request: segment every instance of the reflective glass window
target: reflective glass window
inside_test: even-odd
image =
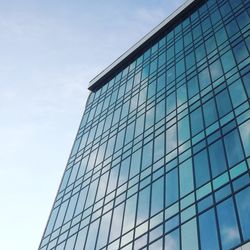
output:
[[[177,144],[177,140],[176,125],[174,125],[166,131],[166,152],[167,154],[173,150],[175,147],[176,149]]]
[[[162,210],[163,209],[164,195],[164,181],[162,176],[161,178],[154,182],[153,183],[152,188],[151,205],[151,215],[153,215]]]
[[[240,237],[237,223],[235,211],[233,203],[231,198],[230,198],[225,201],[221,203],[217,206],[217,209],[218,217],[220,237],[221,237],[222,249],[230,249],[236,246],[240,243]]]
[[[239,127],[241,137],[244,149],[246,156],[249,156],[250,154],[250,139],[249,141],[250,135],[250,120],[248,120]]]
[[[216,177],[217,176],[226,170],[227,168],[226,162],[224,149],[221,140],[218,141],[209,146],[209,153],[211,168],[212,173],[212,177]]]
[[[145,188],[139,192],[138,204],[136,220],[137,220],[137,225],[139,224],[148,218],[149,214],[150,196],[150,187],[148,186],[149,187]]]
[[[107,213],[101,218],[101,221],[98,236],[96,248],[98,249],[102,247],[107,244],[109,230],[106,230],[109,228],[111,219],[111,215],[112,215],[111,211]]]
[[[142,170],[146,168],[152,164],[152,157],[153,147],[153,143],[152,141],[143,146],[142,164]]]
[[[179,229],[177,229],[173,231],[165,236],[165,250],[179,250],[180,248],[180,240]]]
[[[123,233],[127,232],[128,231],[134,227],[135,219],[136,207],[137,199],[137,195],[133,195],[133,196],[129,198],[126,202],[125,210],[124,214],[123,227]]]
[[[249,187],[239,192],[236,196],[236,200],[239,217],[242,231],[244,240],[246,241],[250,239],[250,229],[249,225],[250,219],[250,212],[249,214],[250,208],[250,189]]]
[[[203,130],[204,126],[203,128],[203,121],[202,112],[201,108],[199,108],[197,109],[190,114],[191,124],[192,135],[195,135],[202,130]]]
[[[187,116],[183,118],[184,119],[179,120],[178,125],[178,144],[180,145],[188,139],[190,138],[190,134],[189,121],[189,117]]]
[[[210,100],[203,105],[204,119],[206,127],[210,126],[212,124],[216,121],[217,121],[218,117],[217,114],[216,107],[214,99],[212,99]]]
[[[166,187],[165,195],[166,195],[165,199],[166,203],[166,207],[171,205],[172,204],[177,201],[179,194],[178,176],[178,172],[176,167],[175,169],[168,173],[167,174],[165,180],[165,189]]]
[[[215,213],[214,209],[211,209],[206,212],[200,215],[199,218],[199,232],[200,236],[201,250],[211,250],[211,249],[215,250],[220,249],[219,244],[216,222]]]
[[[187,194],[192,191],[194,187],[193,178],[192,162],[190,158],[189,160],[185,161],[184,163],[180,164],[179,168],[180,182],[180,193],[181,197]]]
[[[195,178],[196,188],[200,187],[210,179],[209,165],[208,161],[207,150],[203,150],[194,156],[194,164]]]
[[[197,250],[199,249],[198,244],[197,227],[196,223],[196,219],[195,218],[181,226],[181,240],[182,250],[188,250],[192,249],[193,250]]]
[[[226,114],[232,110],[232,108],[229,96],[227,89],[224,90],[217,95],[216,98],[217,106],[219,114],[219,117],[223,117]]]
[[[242,149],[239,135],[238,130],[234,130],[228,134],[224,137],[225,146],[227,157],[229,164],[230,167],[234,165],[243,159],[244,156],[243,153]]]

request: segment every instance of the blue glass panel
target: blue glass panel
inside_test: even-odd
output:
[[[225,72],[229,71],[231,69],[236,65],[234,58],[234,57],[231,51],[226,52],[224,55],[221,56],[222,65]]]
[[[210,72],[212,80],[213,81],[217,80],[218,78],[222,76],[223,73],[222,68],[220,61],[221,60],[216,60],[215,62],[210,65]]]
[[[161,102],[156,105],[156,116],[155,120],[156,118],[156,123],[161,120],[161,119],[165,117],[165,100],[162,100]]]
[[[187,194],[192,191],[194,187],[193,180],[193,176],[192,163],[191,159],[188,160],[184,162],[185,163],[180,164],[179,168],[180,182],[180,193],[181,197]]]
[[[226,114],[232,110],[232,108],[229,96],[227,89],[225,89],[216,96],[217,108],[218,108],[219,116],[220,117],[224,116]]]
[[[147,187],[139,192],[138,205],[137,211],[137,215],[136,219],[137,223],[136,222],[137,226],[139,224],[148,218],[149,214],[150,196],[150,187]]]
[[[154,182],[152,186],[151,206],[151,216],[155,214],[163,209],[164,193],[164,180],[162,176],[161,178]]]
[[[228,199],[217,206],[218,219],[219,225],[220,231],[219,229],[221,239],[222,247],[222,249],[230,249],[236,246],[240,243],[240,237],[237,222],[233,203],[231,198]]]
[[[241,161],[244,157],[240,140],[238,130],[234,130],[224,137],[225,146],[227,157],[229,164],[230,167]]]
[[[220,140],[215,143],[209,146],[209,151],[210,161],[212,173],[212,177],[216,177],[217,176],[226,170],[227,168],[225,157],[224,149],[221,140]]]
[[[125,210],[124,214],[123,227],[123,233],[127,232],[128,231],[134,227],[135,220],[136,208],[137,199],[137,195],[133,195],[133,196],[129,198],[126,202]]]
[[[250,154],[250,138],[249,140],[250,136],[250,120],[248,120],[239,127],[241,137],[244,149],[246,156],[249,156]]]
[[[207,150],[203,150],[194,156],[194,164],[195,178],[196,188],[200,187],[210,179],[209,165],[208,161]]]
[[[142,164],[142,170],[146,168],[152,164],[153,147],[153,142],[152,141],[147,144],[143,146]]]
[[[166,131],[166,152],[167,154],[173,150],[173,149],[177,147],[177,140],[176,125],[174,125]]]
[[[132,177],[138,174],[140,170],[141,158],[141,149],[138,150],[132,154],[131,161],[130,173],[130,177]]]
[[[164,153],[164,151],[165,135],[163,132],[162,134],[155,138],[154,141],[154,162],[163,157]]]
[[[130,158],[127,158],[121,162],[121,164],[119,176],[118,186],[119,186],[128,180],[129,170],[130,162]]]
[[[203,120],[201,108],[199,108],[197,109],[190,114],[191,122],[192,135],[194,135],[201,131],[204,127],[203,126]]]
[[[190,98],[197,94],[199,90],[199,86],[197,76],[194,77],[187,82],[188,92],[188,94],[189,98]]]
[[[116,166],[112,168],[110,172],[108,185],[107,189],[107,193],[108,193],[112,191],[116,188],[118,178],[119,170],[119,166]]]
[[[99,219],[94,222],[90,224],[87,238],[86,240],[85,249],[94,249],[95,247],[96,240],[99,224],[100,219]]]
[[[218,117],[217,114],[216,107],[214,99],[209,100],[211,101],[206,102],[203,106],[204,118],[206,127],[210,126],[212,124],[216,121],[217,121]]]
[[[203,89],[208,86],[211,82],[209,73],[208,68],[206,68],[200,72],[198,76],[199,76],[200,89],[202,90]]]
[[[188,139],[190,138],[190,134],[189,121],[189,117],[187,116],[185,117],[178,122],[178,144],[180,145]]]
[[[173,92],[173,93],[168,96],[167,95],[166,102],[166,106],[167,114],[171,113],[176,107],[176,101],[175,92]]]
[[[182,250],[197,250],[199,249],[198,244],[197,227],[196,223],[196,219],[195,218],[190,221],[182,225],[181,230],[181,240]]]
[[[211,209],[199,216],[199,229],[200,236],[201,250],[211,250],[211,249],[215,250],[220,249],[219,247],[219,243],[218,239],[216,222],[215,213],[214,209]]]
[[[99,230],[97,242],[96,248],[98,249],[102,247],[107,244],[109,230],[106,229],[108,229],[110,225],[112,212],[111,211],[107,213],[102,217]]]
[[[165,236],[165,250],[179,250],[180,248],[180,242],[179,229],[176,229],[176,230],[170,233]]]
[[[234,107],[236,107],[242,103],[247,99],[244,88],[242,84],[241,80],[236,81],[236,82],[229,86],[229,90],[232,102]]]
[[[177,89],[177,106],[179,106],[183,104],[183,103],[187,101],[187,95],[186,86],[185,84],[181,86],[181,87]]]
[[[250,198],[250,189],[249,187],[239,192],[236,196],[236,200],[239,217],[244,240],[246,241],[250,239]]]
[[[178,179],[178,175],[177,168],[167,174],[166,177],[165,182],[166,180],[165,187],[166,188],[165,195],[166,195],[165,199],[166,203],[166,207],[172,204],[176,201],[177,201],[179,192],[178,189],[179,191]]]
[[[109,241],[113,241],[115,239],[120,236],[121,232],[122,220],[123,217],[124,203],[123,203],[118,206],[114,208],[113,212],[111,228],[110,227],[110,232]]]

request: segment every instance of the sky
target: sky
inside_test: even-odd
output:
[[[70,0],[0,0],[0,152],[0,195],[1,199],[0,214],[0,249],[9,250],[32,250],[37,249],[51,209],[80,121],[88,93],[87,88],[89,81],[97,75],[184,2],[184,0],[107,0]]]

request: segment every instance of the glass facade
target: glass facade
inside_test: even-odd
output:
[[[43,237],[39,250],[126,249],[205,250],[234,249],[250,240],[250,66],[250,2],[246,0],[207,0],[193,10],[152,44],[115,74],[112,79],[102,84],[98,90],[91,92],[83,116]]]

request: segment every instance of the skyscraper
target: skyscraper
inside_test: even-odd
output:
[[[104,71],[91,81],[89,87],[91,91],[71,153],[40,245],[39,250],[121,249],[210,250],[224,249],[250,249],[250,189],[249,185],[250,149],[250,2],[246,0],[215,0],[201,1],[189,0]]]

